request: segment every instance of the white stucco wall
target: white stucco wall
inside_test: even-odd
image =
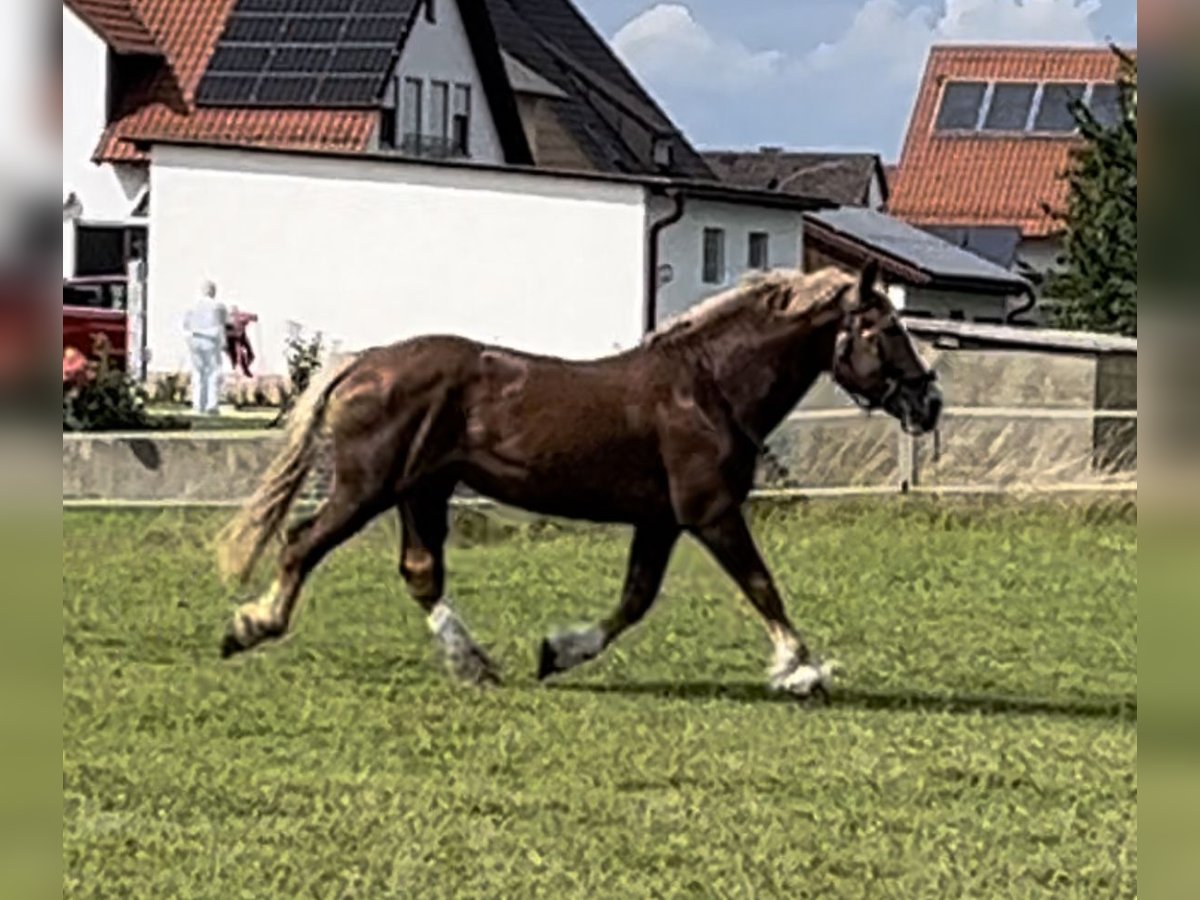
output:
[[[97,165],[91,159],[106,125],[107,46],[97,35],[64,6],[63,11],[63,200],[73,191],[83,203],[82,220],[94,222],[121,222],[127,220],[146,181],[145,167]],[[73,274],[74,264],[73,223],[63,223],[63,277]]]
[[[159,146],[153,150],[148,327],[151,372],[180,371],[187,366],[180,320],[205,278],[213,278],[225,303],[260,314],[259,373],[284,373],[283,350],[290,320],[323,333],[349,351],[426,333],[450,333],[571,358],[593,358],[640,341],[644,299],[645,203],[641,186],[459,167],[229,150]]]
[[[430,82],[434,80],[449,82],[452,108],[454,84],[469,84],[471,88],[469,147],[472,161],[488,163],[503,163],[503,152],[456,0],[436,0],[436,23],[428,22],[423,11],[419,12],[412,32],[406,42],[397,67],[396,76],[389,87],[389,99],[393,98],[396,87],[410,76],[424,80],[423,108],[424,134],[432,133],[431,115]]]
[[[750,232],[764,232],[768,234],[769,267],[800,267],[802,258],[802,214],[798,212],[692,199],[685,200],[684,218],[660,232],[660,265],[670,265],[673,279],[658,290],[657,312],[659,320],[676,314],[712,295],[733,286],[748,270],[748,247]],[[710,227],[724,229],[726,271],[720,284],[708,284],[703,281],[703,231]],[[674,209],[671,201],[655,197],[650,204],[651,223],[667,215]]]

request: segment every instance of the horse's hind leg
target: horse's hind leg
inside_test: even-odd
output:
[[[280,558],[277,576],[266,593],[259,600],[239,606],[226,632],[222,645],[222,656],[227,657],[252,648],[264,641],[281,637],[287,633],[304,580],[327,554],[358,532],[389,504],[381,495],[348,485],[361,482],[338,479],[335,475],[333,490],[314,516],[300,521],[289,529]]]
[[[402,531],[400,571],[410,593],[426,613],[428,624],[439,644],[451,672],[461,680],[476,684],[494,684],[500,681],[499,670],[474,640],[460,618],[454,613],[445,597],[445,545],[449,524],[449,500],[454,488],[453,482],[444,479],[439,482],[423,484],[406,493],[399,506]]]
[[[545,639],[541,646],[538,675],[539,680],[566,670],[596,657],[623,633],[639,621],[649,610],[658,594],[671,553],[679,533],[678,528],[672,524],[657,527],[638,526],[631,546],[625,582],[619,606],[609,617],[591,627],[558,634]]]

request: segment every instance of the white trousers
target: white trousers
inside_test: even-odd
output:
[[[218,339],[202,336],[192,335],[189,340],[193,369],[193,411],[198,414],[215,414],[218,410],[222,369],[221,345]]]

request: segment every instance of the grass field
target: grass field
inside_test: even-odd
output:
[[[763,689],[769,646],[753,610],[700,550],[685,541],[675,554],[662,599],[646,621],[600,661],[548,687],[533,680],[537,643],[546,630],[593,619],[612,608],[621,578],[627,536],[620,529],[550,529],[455,547],[450,556],[456,607],[505,669],[507,686],[492,692],[459,689],[442,676],[420,613],[396,577],[396,527],[386,521],[332,557],[315,577],[291,640],[233,663],[220,663],[216,645],[230,609],[202,544],[223,518],[197,512],[64,514],[64,890],[67,896],[234,897],[1111,897],[1136,895],[1136,530],[1128,509],[865,503],[822,504],[754,517],[764,553],[818,652],[836,655],[848,668],[831,706],[806,708]]]

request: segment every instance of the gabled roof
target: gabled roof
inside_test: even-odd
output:
[[[1063,174],[1069,167],[1071,151],[1079,142],[1072,134],[936,133],[934,125],[945,84],[952,81],[1113,83],[1119,75],[1119,60],[1110,48],[983,46],[934,46],[919,89],[888,208],[895,215],[914,224],[953,226],[1016,226],[1028,238],[1058,233],[1062,226],[1044,212],[1043,203],[1054,209],[1064,208],[1068,187]]]
[[[161,55],[162,51],[134,5],[134,0],[64,0],[64,5],[101,37],[115,52],[127,54]]]
[[[870,259],[876,259],[884,270],[906,283],[948,288],[970,289],[985,293],[1017,294],[1027,292],[1031,287],[1025,279],[998,265],[884,213],[864,208],[845,207],[806,214],[806,243],[833,256],[858,263]]]
[[[468,31],[499,127],[517,114],[510,78],[514,72],[522,76],[521,89],[539,94],[553,115],[599,172],[658,173],[713,180],[712,171],[569,0],[460,0],[463,14],[481,25]],[[196,105],[197,89],[237,0],[128,0],[155,32],[171,65],[127,102],[132,111],[110,126],[97,152],[96,160],[111,162],[145,160],[139,143],[155,139],[178,139],[294,149],[366,151],[377,120],[376,108],[296,105],[286,108],[262,106]],[[672,161],[664,171],[656,163],[655,142],[670,144]],[[525,143],[520,128],[507,128],[512,143]],[[506,146],[506,155],[518,162],[526,155]]]
[[[770,148],[763,148],[758,151],[706,151],[702,156],[722,181],[735,185],[763,190],[771,190],[824,199],[840,205],[865,206],[869,203],[872,179],[878,178],[883,200],[888,198],[887,182],[880,156],[870,153],[793,152]]]
[[[665,140],[671,147],[670,175],[710,179],[715,177],[706,163],[570,0],[485,0],[496,34],[504,52],[567,94],[565,98],[548,102],[553,114],[599,171],[650,174],[661,171],[654,161],[655,139]]]

